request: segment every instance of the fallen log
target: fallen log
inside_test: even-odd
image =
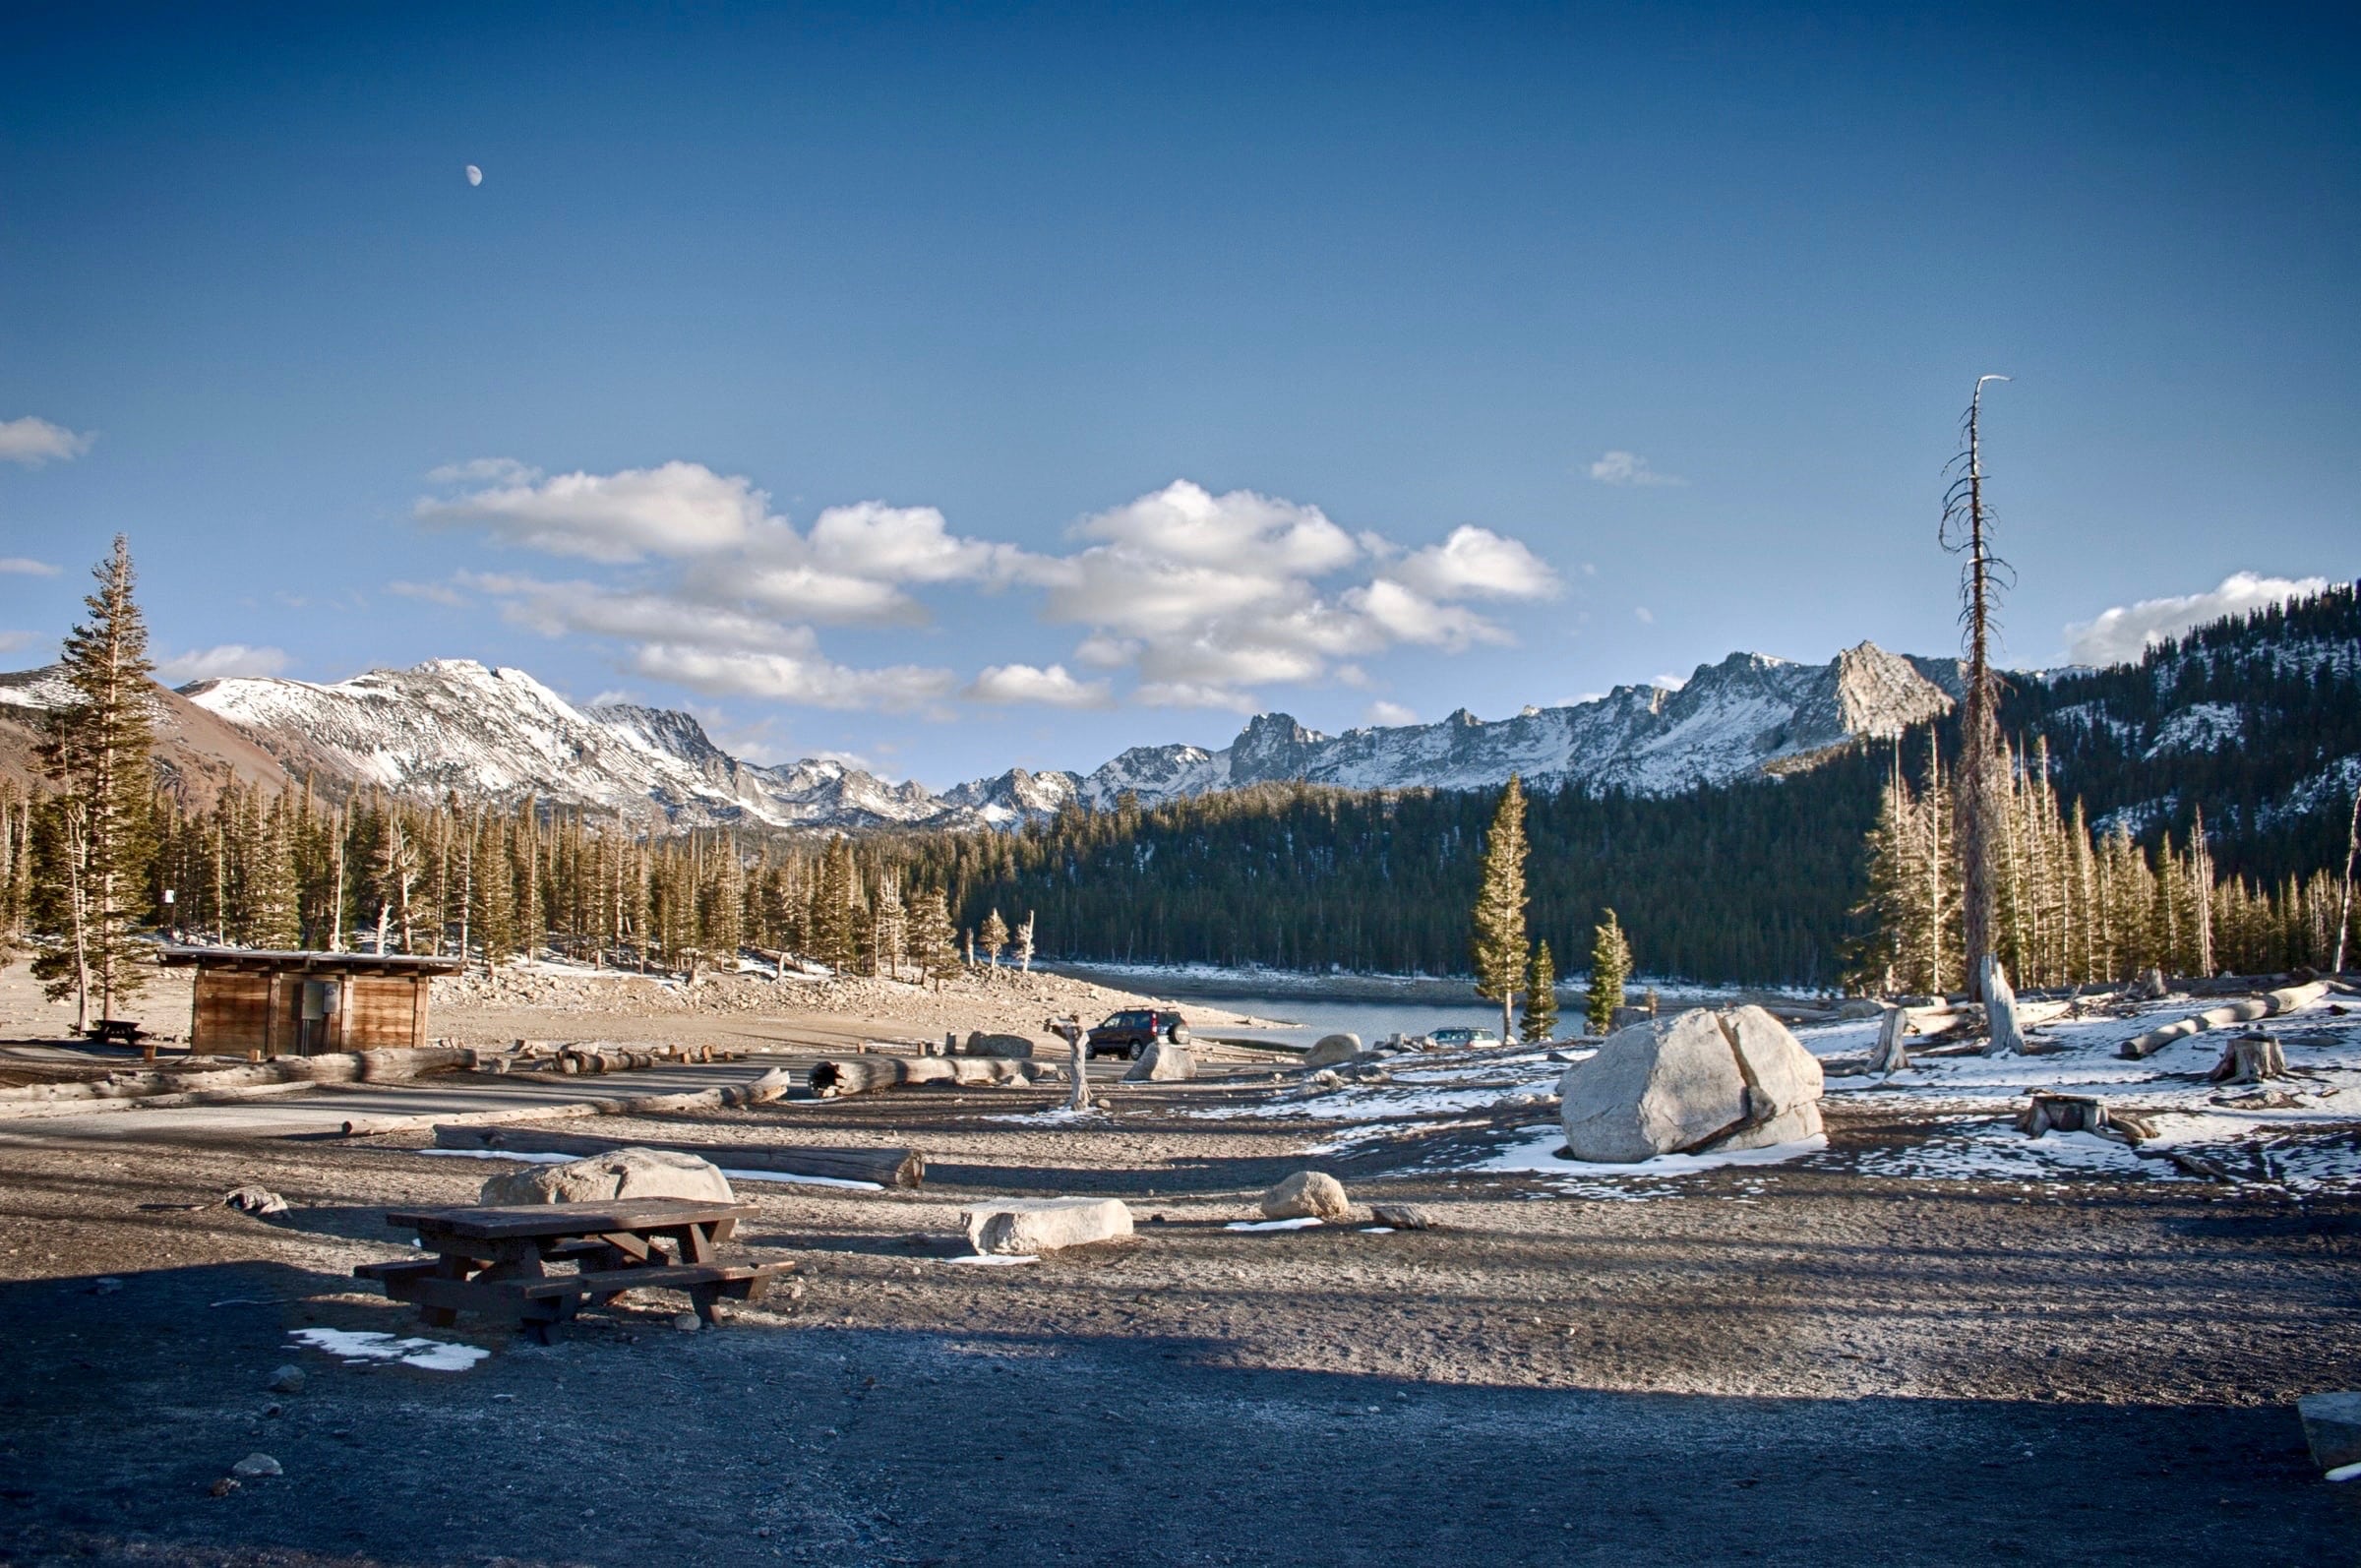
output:
[[[935,1084],[952,1087],[1030,1085],[1040,1074],[1031,1062],[1009,1058],[980,1057],[913,1057],[867,1055],[848,1058],[826,1058],[813,1064],[808,1081],[814,1095],[820,1098],[835,1098],[896,1087]]]
[[[658,1115],[767,1104],[782,1097],[792,1085],[786,1069],[773,1068],[747,1084],[694,1092],[616,1099],[592,1099],[549,1105],[509,1107],[485,1112],[351,1118],[341,1124],[345,1136],[360,1136],[435,1129],[438,1125],[486,1125],[601,1116]]]
[[[512,1127],[471,1126],[444,1122],[433,1128],[437,1148],[586,1156],[632,1146],[699,1157],[725,1170],[745,1170],[873,1182],[884,1187],[917,1188],[925,1173],[925,1157],[916,1149],[744,1145],[708,1142],[628,1139]]]
[[[2319,999],[2329,992],[2326,983],[2316,982],[2279,990],[2217,1006],[2129,1039],[2119,1049],[2120,1056],[2130,1059],[2144,1059],[2170,1044],[2215,1028],[2287,1013]]]
[[[116,1072],[99,1079],[0,1089],[0,1106],[122,1100],[249,1089],[262,1086],[360,1082],[404,1082],[429,1073],[472,1069],[479,1055],[470,1049],[429,1047],[279,1057],[261,1062],[216,1068]]]

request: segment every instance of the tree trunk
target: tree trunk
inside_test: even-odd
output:
[[[2257,1032],[2237,1036],[2227,1042],[2221,1060],[2208,1073],[2208,1081],[2217,1083],[2258,1083],[2288,1075],[2282,1046],[2276,1037]]]
[[[1886,1009],[1881,1018],[1879,1036],[1869,1061],[1869,1071],[1887,1075],[1910,1068],[1910,1063],[1905,1041],[1908,1026],[1908,1012],[1899,1006]]]
[[[1980,988],[1984,995],[1990,1035],[1990,1054],[1996,1055],[2021,1055],[2028,1053],[2021,1025],[2016,997],[2004,967],[1996,955],[1987,952],[1981,961]]]

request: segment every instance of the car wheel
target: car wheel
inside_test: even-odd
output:
[[[1145,1045],[1141,1043],[1134,1043],[1125,1054],[1127,1059],[1138,1060],[1145,1053]]]

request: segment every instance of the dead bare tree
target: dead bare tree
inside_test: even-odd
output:
[[[2005,782],[1997,718],[1999,681],[1990,659],[1998,590],[2014,582],[2011,569],[1992,553],[1980,452],[1980,401],[1983,385],[2009,378],[1990,374],[1977,380],[1964,423],[1964,448],[1948,469],[1957,475],[1947,491],[1938,539],[1946,550],[1966,557],[1962,577],[1962,619],[1967,663],[1960,761],[1954,768],[1964,905],[1964,967],[1969,995],[1983,1000],[1997,923],[1995,856],[2005,825]]]
[[[2331,973],[2342,974],[2344,967],[2351,917],[2352,891],[2356,858],[2361,856],[2361,779],[2357,779],[2348,830],[2348,849],[2339,895],[2337,932],[2331,968]]]

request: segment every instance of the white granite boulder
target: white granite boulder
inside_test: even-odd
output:
[[[482,1206],[506,1206],[661,1197],[734,1203],[736,1196],[718,1168],[703,1159],[671,1151],[627,1147],[561,1164],[541,1165],[494,1176],[483,1183],[478,1200]]]
[[[961,1219],[969,1240],[979,1255],[1005,1254],[1030,1255],[1075,1245],[1126,1238],[1133,1235],[1133,1221],[1127,1206],[1118,1199],[1055,1198],[1051,1199],[999,1199],[980,1204],[964,1212]]]
[[[1345,1188],[1334,1176],[1318,1172],[1300,1172],[1284,1179],[1261,1195],[1260,1208],[1268,1219],[1316,1218],[1325,1221],[1344,1219],[1350,1215],[1350,1204]]]
[[[1572,1158],[1597,1163],[1634,1164],[1663,1154],[1760,1148],[1819,1134],[1820,1064],[1776,1018],[1757,1006],[1745,1006],[1721,1014],[1698,1008],[1632,1026],[1610,1036],[1591,1059],[1573,1064],[1560,1079],[1561,1119]]]
[[[1349,1032],[1342,1032],[1321,1037],[1302,1059],[1302,1064],[1308,1067],[1328,1066],[1348,1061],[1359,1055],[1362,1050],[1359,1035]]]
[[[1123,1077],[1127,1082],[1168,1082],[1193,1079],[1197,1073],[1194,1059],[1187,1048],[1160,1037],[1150,1042],[1140,1056],[1131,1062]]]

